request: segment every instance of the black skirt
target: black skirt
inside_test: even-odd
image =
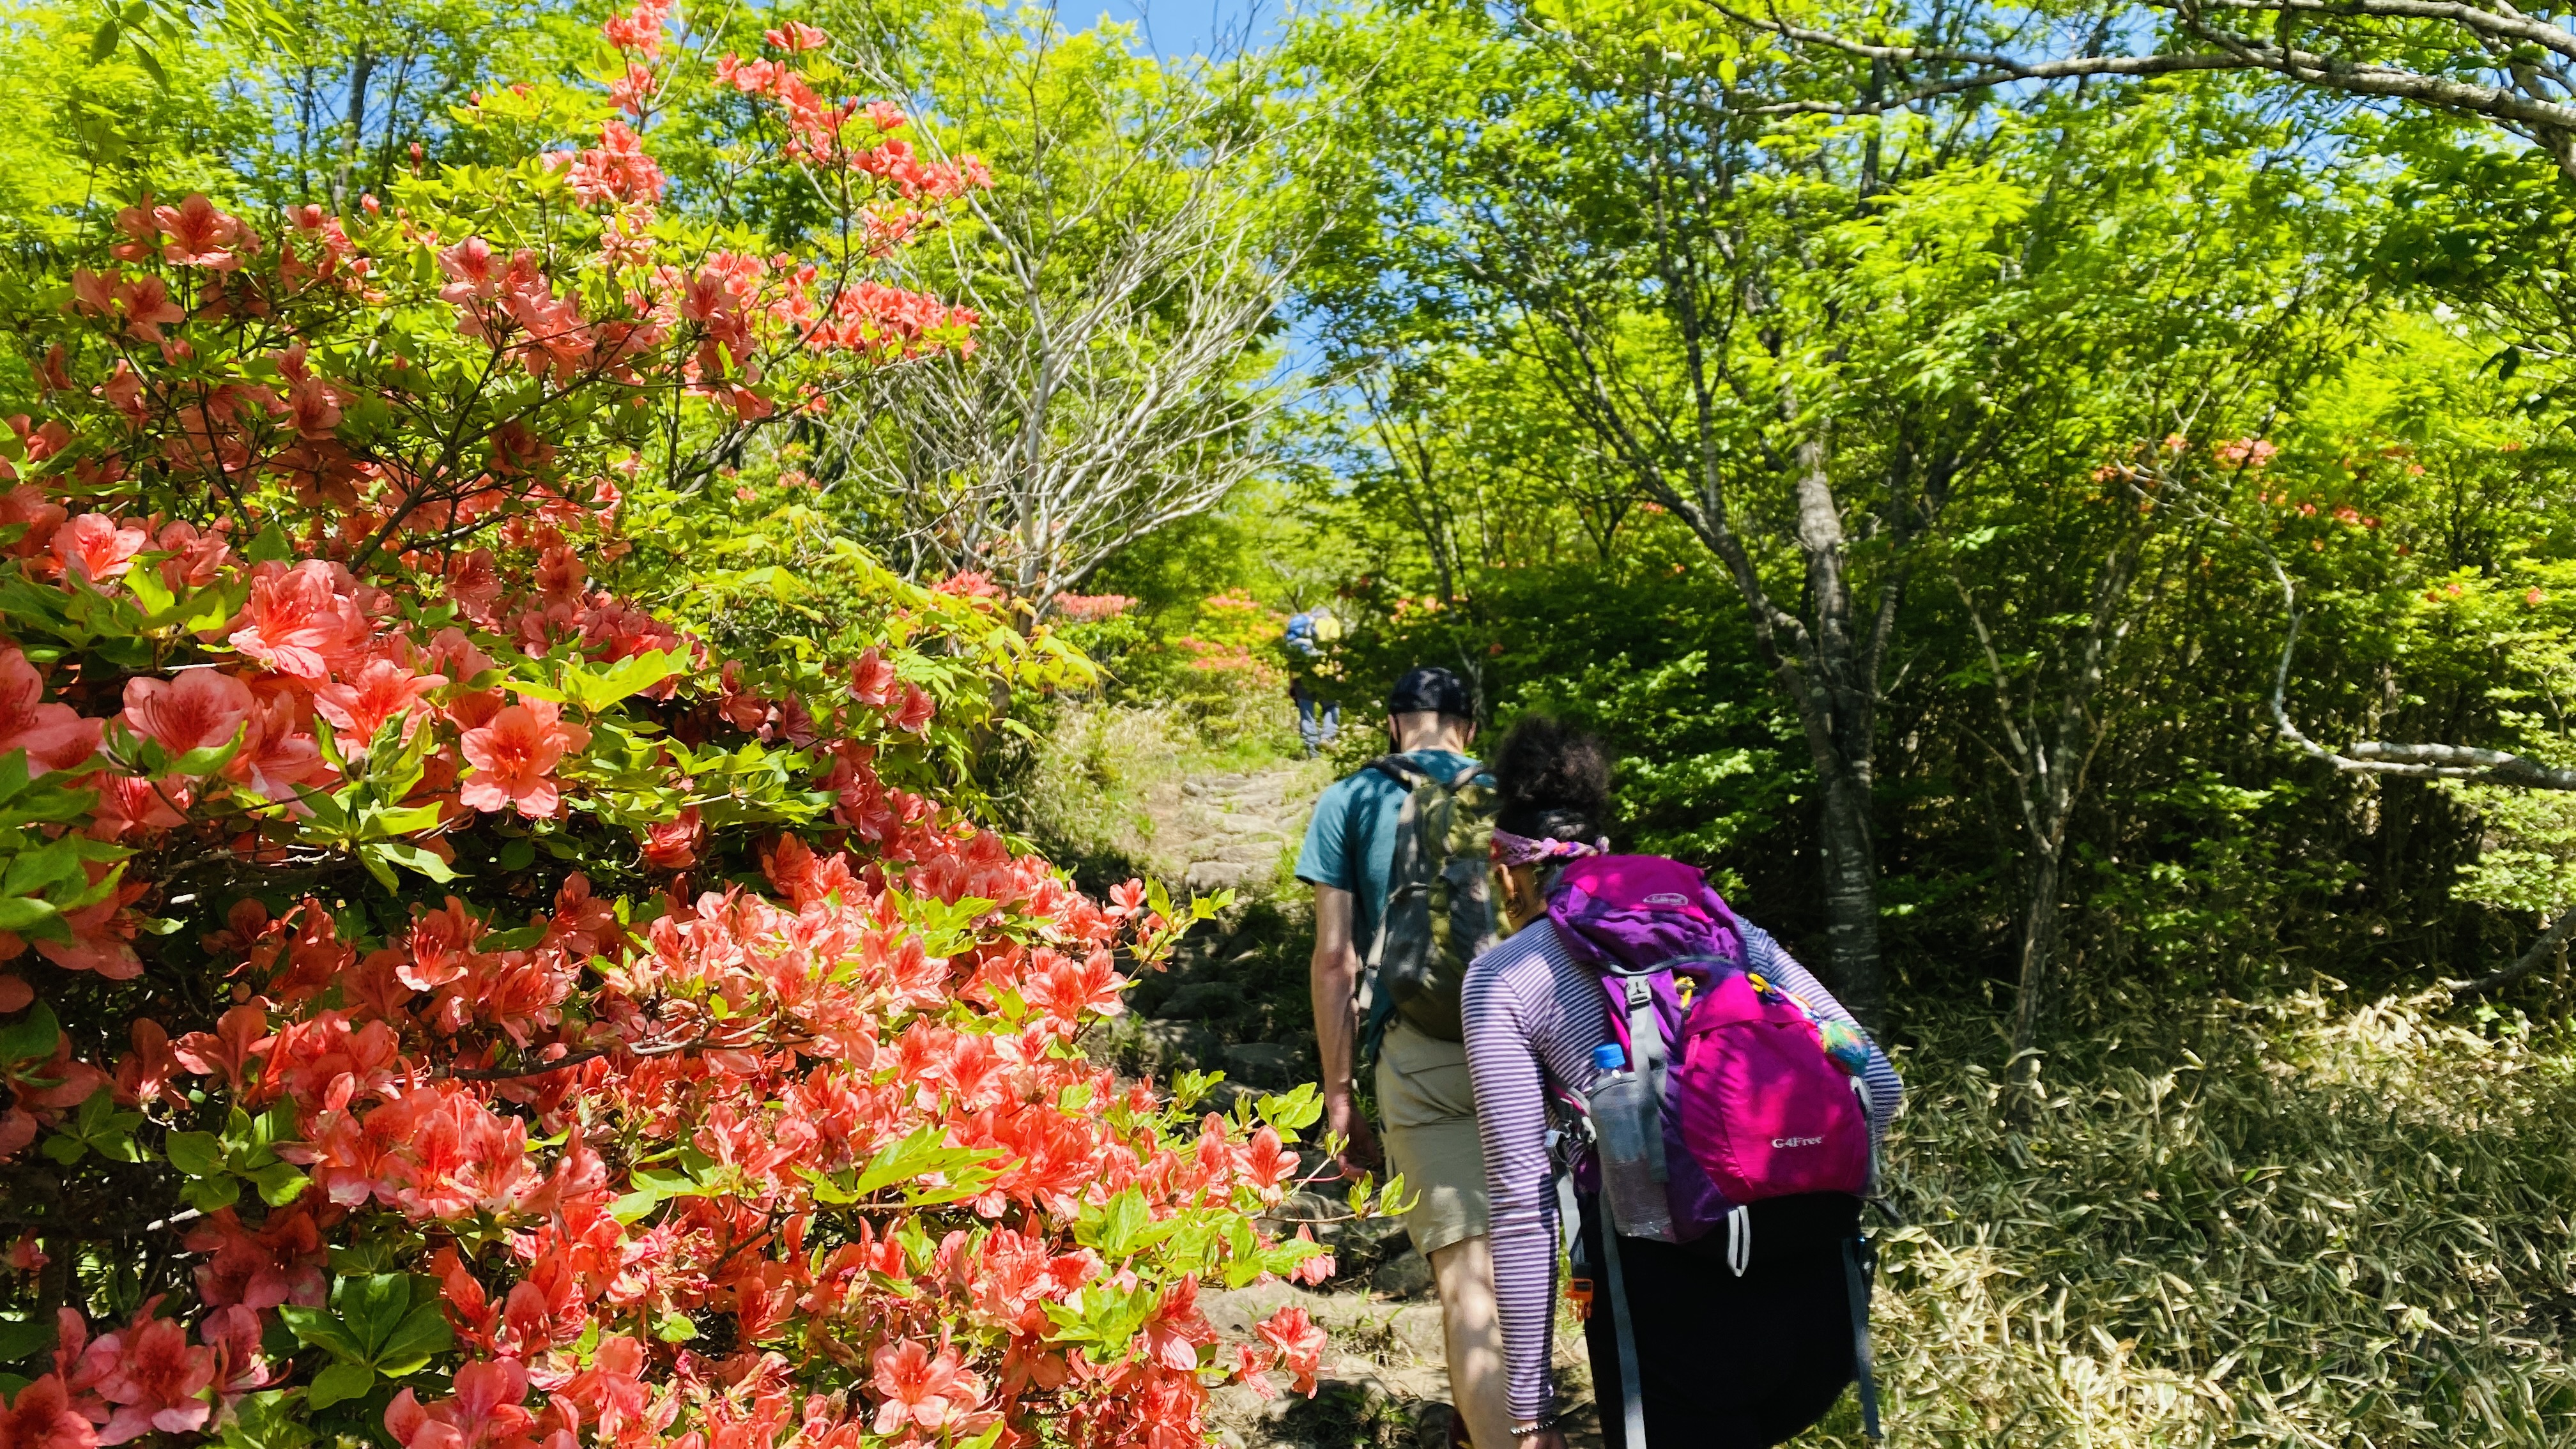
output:
[[[1741,1278],[1727,1266],[1725,1229],[1686,1245],[1622,1237],[1618,1243],[1636,1336],[1648,1449],[1769,1449],[1822,1420],[1854,1378],[1854,1344],[1843,1244],[1858,1232],[1859,1201],[1839,1193],[1778,1199],[1753,1206],[1751,1258]],[[1600,1232],[1604,1215],[1597,1197],[1581,1201],[1583,1260],[1591,1265],[1596,1287],[1585,1332],[1605,1449],[1626,1449],[1624,1397]]]

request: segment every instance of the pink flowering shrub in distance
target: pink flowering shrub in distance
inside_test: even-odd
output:
[[[1065,620],[1075,623],[1096,623],[1119,617],[1135,605],[1137,600],[1129,596],[1113,594],[1091,595],[1060,593],[1053,600],[1055,612]]]
[[[241,216],[204,197],[133,199],[61,292],[8,319],[34,364],[42,400],[0,439],[0,1222],[0,1446],[222,1443],[276,1449],[340,1440],[420,1449],[1197,1443],[1207,1390],[1231,1378],[1312,1386],[1322,1336],[1292,1309],[1228,1346],[1197,1308],[1200,1284],[1325,1271],[1314,1243],[1265,1238],[1253,1217],[1289,1189],[1311,1092],[1201,1117],[1082,1058],[1077,1034],[1119,1006],[1124,973],[1160,961],[1192,914],[1134,882],[1098,902],[939,799],[940,762],[989,725],[997,694],[1087,679],[1089,666],[993,592],[870,578],[878,637],[846,658],[727,659],[617,592],[622,493],[702,482],[749,431],[833,400],[855,371],[967,346],[973,317],[868,277],[871,261],[938,222],[979,169],[925,164],[901,142],[902,116],[817,93],[822,32],[789,24],[753,59],[675,44],[651,3],[609,22],[627,68],[573,140],[505,170],[418,175],[348,215]],[[664,217],[651,115],[687,84],[727,85],[780,109],[778,165],[815,171],[852,207],[797,250],[750,256]],[[492,136],[531,135],[569,102],[511,92],[484,104]]]

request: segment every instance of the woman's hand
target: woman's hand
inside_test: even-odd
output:
[[[1550,1426],[1530,1434],[1517,1437],[1513,1441],[1513,1449],[1566,1449],[1566,1439],[1561,1428]]]

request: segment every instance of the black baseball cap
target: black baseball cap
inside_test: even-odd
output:
[[[1392,715],[1430,711],[1465,718],[1473,718],[1474,707],[1468,690],[1455,674],[1443,667],[1416,667],[1405,673],[1396,683],[1387,700],[1387,712]]]

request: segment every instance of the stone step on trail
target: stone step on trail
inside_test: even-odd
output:
[[[1193,778],[1182,782],[1174,807],[1157,820],[1157,838],[1171,857],[1183,861],[1182,882],[1194,892],[1244,888],[1268,878],[1283,857],[1296,850],[1312,791],[1321,789],[1311,772],[1298,763],[1287,763],[1264,770]]]
[[[1329,1336],[1313,1401],[1286,1390],[1267,1401],[1247,1385],[1228,1385],[1212,1393],[1210,1420],[1220,1442],[1238,1449],[1336,1448],[1354,1442],[1351,1420],[1382,1416],[1411,1424],[1418,1449],[1445,1449],[1451,1399],[1440,1305],[1427,1291],[1417,1298],[1396,1302],[1357,1288],[1316,1290],[1276,1281],[1233,1290],[1203,1289],[1198,1301],[1210,1324],[1228,1339],[1250,1339],[1253,1326],[1288,1304],[1302,1307]],[[1555,1339],[1561,1419],[1570,1449],[1600,1449],[1580,1334],[1562,1323]]]

